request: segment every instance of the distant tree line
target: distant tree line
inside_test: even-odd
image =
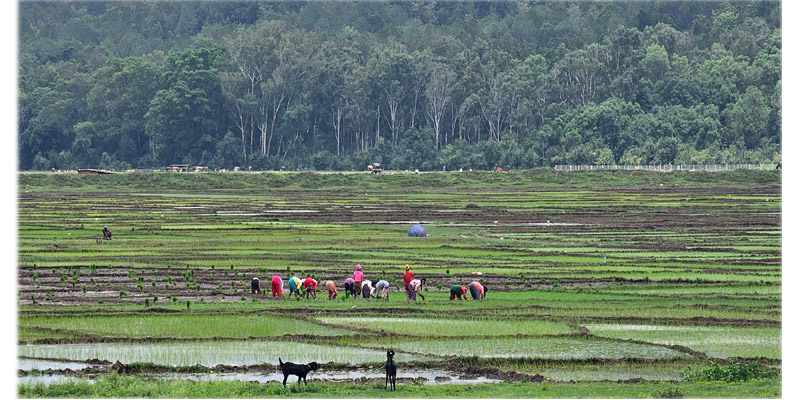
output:
[[[560,2],[538,1],[480,2],[70,2],[20,2],[18,164],[21,170],[87,167],[121,169],[183,163],[221,168],[277,169],[360,170],[372,161],[391,169],[524,168],[569,164],[737,163],[778,161],[781,150],[781,2]]]

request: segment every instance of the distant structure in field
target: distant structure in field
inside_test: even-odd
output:
[[[427,235],[426,229],[422,226],[418,224],[416,224],[411,227],[408,232],[408,236],[411,237],[426,237]]]

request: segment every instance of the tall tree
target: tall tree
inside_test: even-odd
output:
[[[178,161],[191,162],[208,162],[203,157],[203,152],[213,153],[214,145],[219,135],[222,113],[222,94],[217,66],[223,53],[220,47],[202,47],[184,51],[171,53],[167,60],[163,76],[165,89],[159,90],[153,99],[145,116],[147,133],[152,137],[153,143],[152,150],[157,160],[163,163],[170,163]]]

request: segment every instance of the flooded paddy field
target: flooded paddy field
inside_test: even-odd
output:
[[[18,205],[18,385],[84,385],[124,376],[149,382],[254,382],[267,386],[282,380],[278,360],[322,365],[308,376],[317,385],[372,387],[382,382],[387,349],[395,350],[399,385],[479,385],[578,382],[686,382],[687,370],[700,371],[712,364],[758,363],[763,369],[781,369],[781,173],[755,172],[704,174],[606,171],[601,173],[423,174],[417,176],[342,174],[230,174],[218,180],[217,174],[164,174],[72,177],[65,174],[20,174]],[[344,283],[359,262],[368,280],[390,282],[389,299],[345,299]],[[317,298],[287,298],[289,276],[317,279]],[[488,289],[484,301],[450,299],[450,287],[478,281]],[[406,301],[402,274],[405,263],[426,283],[417,302]],[[426,238],[408,238],[407,228],[421,221],[429,231]],[[268,283],[274,274],[283,278],[283,297],[272,296]],[[330,301],[323,284],[332,279],[340,292]],[[259,277],[265,292],[251,294],[250,279]],[[113,241],[100,240],[103,225],[113,230]],[[780,392],[780,380],[770,383]]]

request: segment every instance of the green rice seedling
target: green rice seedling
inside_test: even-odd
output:
[[[119,295],[120,298],[125,297],[128,295],[125,291],[121,291],[120,290]]]
[[[677,399],[684,398],[684,393],[680,387],[674,385],[670,385],[670,387],[656,390],[653,394],[653,398],[673,399]]]
[[[644,325],[622,324],[589,324],[585,326],[595,335],[612,338],[639,340],[662,345],[679,345],[688,347],[694,350],[703,352],[712,357],[726,358],[733,357],[758,357],[781,358],[781,329],[777,327],[738,327],[678,325]]]
[[[145,308],[149,308],[150,306],[150,302],[149,298],[145,298],[145,300],[144,304]]]
[[[83,293],[86,294],[87,292],[87,287],[86,285],[82,285],[82,289],[81,287]]]
[[[256,342],[242,341],[153,343],[124,344],[114,343],[63,345],[20,346],[20,355],[27,357],[42,357],[48,350],[51,357],[72,360],[84,360],[94,358],[127,364],[138,362],[149,362],[157,365],[174,366],[191,366],[195,365],[214,366],[219,364],[234,365],[278,364],[278,357],[282,357],[286,354],[293,354],[295,363],[304,363],[314,361],[321,363],[330,362],[352,364],[382,363],[386,359],[385,351],[380,350],[362,349],[356,353],[349,347],[332,346],[278,341]],[[397,354],[394,359],[398,362],[406,362],[414,360],[426,360],[430,357],[417,356],[413,357],[406,354]]]

